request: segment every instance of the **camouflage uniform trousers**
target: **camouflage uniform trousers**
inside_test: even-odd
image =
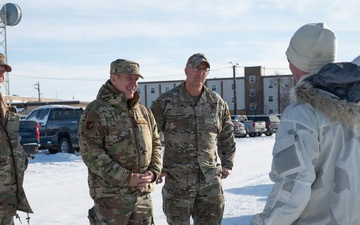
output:
[[[118,197],[100,198],[95,200],[95,205],[89,211],[88,217],[91,225],[153,225],[153,215],[152,202],[151,198],[150,193],[141,193],[139,192],[135,194],[127,194],[116,196]]]
[[[166,214],[168,224],[173,225],[190,225],[190,216],[192,216],[195,225],[220,225],[222,220],[224,209],[224,198],[222,186],[222,182],[220,176],[216,177],[211,183],[206,183],[203,175],[200,171],[195,185],[189,185],[184,188],[170,175],[166,177],[166,181],[162,190],[163,202],[163,209],[165,216]]]
[[[14,225],[14,220],[12,215],[5,214],[3,211],[0,211],[0,225]]]

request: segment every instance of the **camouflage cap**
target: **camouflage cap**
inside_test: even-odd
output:
[[[198,67],[199,64],[203,62],[206,62],[208,66],[209,69],[210,67],[210,62],[209,64],[208,59],[203,55],[205,54],[200,53],[196,53],[189,57],[189,58],[186,65],[187,67],[190,63],[192,66],[193,67]]]
[[[137,75],[142,78],[144,77],[140,74],[139,65],[138,63],[133,61],[122,59],[118,59],[114,61],[113,61],[110,66],[110,73],[113,74],[121,73],[124,74],[132,74]]]
[[[12,70],[12,69],[6,62],[5,57],[4,55],[0,53],[0,66],[4,66],[5,67],[5,71],[7,72],[11,72]]]

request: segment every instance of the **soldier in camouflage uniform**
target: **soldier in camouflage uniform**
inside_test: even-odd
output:
[[[139,77],[143,78],[139,71],[139,64],[128,60],[118,59],[111,63],[110,78],[100,89],[96,99],[88,105],[82,116],[79,126],[80,152],[84,162],[88,168],[88,182],[90,194],[94,201],[94,207],[89,210],[90,225],[148,225],[153,224],[153,218],[152,203],[150,193],[153,189],[153,183],[159,176],[161,172],[161,144],[155,120],[150,110],[139,103],[139,96],[137,90]]]
[[[13,217],[17,214],[17,210],[28,213],[32,213],[31,209],[24,192],[23,185],[24,174],[27,164],[27,157],[22,147],[19,145],[18,140],[19,115],[14,107],[8,107],[1,93],[0,94],[0,103],[1,107],[0,114],[0,225],[13,225],[14,223]],[[12,70],[10,66],[6,64],[4,55],[0,53],[0,88],[4,80],[4,73]]]
[[[198,53],[193,55],[188,59],[185,70],[186,81],[168,92],[164,93],[155,101],[151,107],[157,122],[159,130],[163,131],[164,135],[165,147],[163,159],[163,174],[166,178],[162,191],[163,199],[163,210],[169,224],[179,224],[183,225],[190,224],[191,215],[195,225],[221,224],[224,208],[224,198],[221,180],[229,176],[233,166],[233,160],[236,148],[233,131],[233,126],[227,104],[218,94],[208,89],[205,85],[206,78],[209,72],[210,65],[207,59],[203,54]],[[221,162],[221,166],[218,162],[217,152]],[[158,182],[162,181],[161,177]]]

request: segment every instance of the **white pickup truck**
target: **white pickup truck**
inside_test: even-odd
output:
[[[245,125],[245,128],[247,133],[250,137],[261,136],[263,132],[267,131],[266,130],[266,125],[265,121],[249,121],[246,115],[231,115],[231,117],[232,121],[236,121],[241,122]]]

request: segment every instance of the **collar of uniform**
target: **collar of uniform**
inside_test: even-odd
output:
[[[181,101],[184,101],[188,102],[192,104],[194,101],[193,97],[186,91],[185,85],[185,81],[181,83],[179,89],[180,96],[179,97]],[[209,90],[205,85],[203,86],[204,90],[200,97],[199,101],[205,100],[206,97],[207,99],[209,95],[210,96]]]

